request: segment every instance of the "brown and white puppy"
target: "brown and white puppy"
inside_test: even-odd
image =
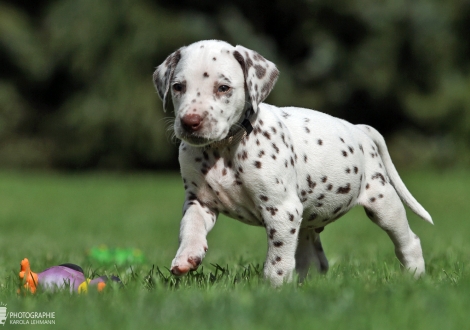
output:
[[[166,109],[172,102],[175,114],[174,130],[176,137],[182,140],[179,153],[179,160],[186,193],[180,231],[180,245],[171,267],[172,274],[181,275],[199,266],[208,248],[206,236],[216,222],[218,215],[222,213],[248,224],[265,227],[268,241],[268,250],[264,268],[265,277],[275,285],[291,280],[295,268],[301,278],[305,277],[311,264],[319,271],[327,271],[328,265],[320,240],[320,233],[325,226],[339,218],[356,205],[363,205],[369,218],[387,232],[395,246],[396,254],[402,265],[418,276],[424,273],[425,267],[419,238],[410,230],[402,201],[421,217],[432,224],[431,217],[409,192],[400,178],[390,158],[383,138],[375,129],[364,125],[355,125],[313,110],[290,107],[280,108],[262,103],[271,91],[279,74],[274,64],[255,52],[241,46],[234,47],[222,41],[211,40],[198,42],[173,52],[156,70],[152,78]]]

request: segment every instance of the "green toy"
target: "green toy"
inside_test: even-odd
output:
[[[103,245],[103,246],[91,248],[89,252],[89,257],[94,261],[100,264],[115,264],[120,266],[128,264],[136,264],[143,263],[145,260],[143,253],[139,249],[125,248],[116,248],[110,249]]]

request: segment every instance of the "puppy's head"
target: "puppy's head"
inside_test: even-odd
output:
[[[154,84],[166,110],[171,98],[175,112],[175,121],[174,128],[176,137],[194,146],[204,146],[223,139],[236,129],[243,119],[247,110],[251,107],[256,112],[259,104],[265,99],[273,88],[279,74],[274,64],[255,52],[241,46],[234,47],[227,43],[220,41],[201,41],[179,49],[170,55],[156,70],[153,75]]]

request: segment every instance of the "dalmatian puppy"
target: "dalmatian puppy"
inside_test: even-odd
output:
[[[402,202],[423,219],[432,223],[431,217],[409,192],[400,178],[393,164],[382,136],[373,127],[352,124],[317,111],[293,107],[280,108],[262,103],[271,91],[279,75],[276,66],[256,52],[241,46],[234,47],[223,41],[210,40],[197,42],[174,51],[153,73],[154,83],[165,109],[172,105],[175,113],[174,134],[181,142],[179,149],[179,160],[186,196],[184,204],[179,237],[180,245],[171,266],[171,272],[176,275],[182,275],[199,267],[208,249],[206,236],[216,223],[218,215],[222,213],[245,223],[265,227],[268,244],[267,256],[264,265],[264,275],[275,286],[292,279],[294,269],[302,280],[311,266],[322,272],[328,271],[328,263],[321,244],[320,233],[326,226],[339,218],[356,205],[363,206],[368,217],[388,234],[394,244],[396,255],[404,268],[419,276],[426,271],[419,238],[410,229]]]

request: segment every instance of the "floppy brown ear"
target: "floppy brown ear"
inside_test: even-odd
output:
[[[174,52],[168,56],[164,62],[157,67],[153,75],[153,80],[154,84],[159,96],[163,102],[163,108],[166,113],[167,106],[170,101],[169,93],[170,87],[170,83],[172,79],[176,65],[177,65],[181,58],[181,51],[185,48],[183,47]]]
[[[279,72],[274,63],[273,63],[254,51],[239,45],[235,47],[233,54],[235,58],[241,65],[244,73],[246,88],[249,94],[249,95],[253,109],[256,113],[259,104],[265,100],[273,88],[279,75]]]

